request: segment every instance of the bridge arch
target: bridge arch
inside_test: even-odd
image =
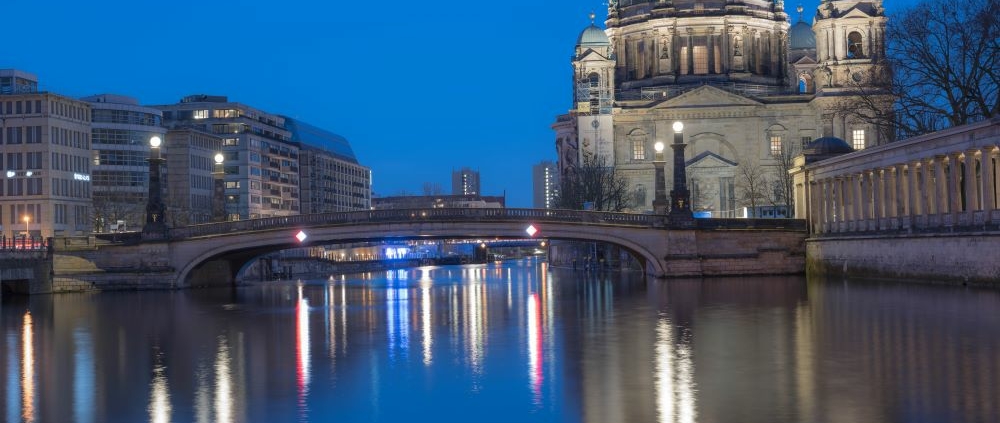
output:
[[[171,235],[176,239],[171,248],[171,260],[177,270],[176,281],[177,286],[201,285],[224,277],[231,283],[244,264],[265,253],[304,246],[392,239],[522,239],[527,237],[525,230],[530,223],[540,230],[536,238],[555,240],[590,241],[605,242],[619,246],[638,259],[646,272],[655,276],[664,276],[666,271],[663,261],[658,258],[657,251],[665,251],[666,231],[651,228],[656,216],[616,213],[555,211],[506,209],[458,210],[459,216],[454,216],[455,211],[446,212],[439,210],[395,210],[328,215],[326,219],[317,218],[325,215],[307,215],[284,218],[269,218],[270,222],[243,221],[201,226],[213,226],[209,232],[198,226],[182,228]],[[305,243],[300,243],[294,237],[302,229],[308,236]]]

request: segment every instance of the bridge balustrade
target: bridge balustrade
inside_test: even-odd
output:
[[[1000,212],[998,208],[998,147],[1000,143],[1000,118],[937,132],[824,160],[805,166],[805,183],[796,186],[797,198],[809,200],[796,210],[799,217],[804,206],[813,234],[834,235],[879,232],[925,232],[967,230],[1000,230]]]
[[[342,212],[275,217],[227,222],[195,225],[170,229],[170,238],[178,239],[233,233],[313,226],[343,225],[381,223],[410,223],[416,221],[465,222],[476,221],[502,221],[583,223],[643,227],[651,227],[656,223],[662,223],[663,216],[626,213],[543,209],[490,208],[429,208],[425,209],[398,209]]]

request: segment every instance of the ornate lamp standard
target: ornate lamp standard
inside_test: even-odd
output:
[[[224,166],[223,168],[224,156],[221,152],[214,155],[215,164],[213,172],[214,186],[212,201],[212,222],[220,222],[225,221],[224,184]]]
[[[692,226],[694,222],[693,215],[690,206],[690,193],[686,186],[686,174],[684,154],[684,150],[686,146],[683,142],[683,132],[684,125],[679,121],[673,123],[672,127],[674,131],[674,141],[671,146],[673,150],[673,188],[670,193],[670,204],[669,221],[672,226],[679,226],[683,227]]]
[[[160,147],[162,140],[157,136],[152,136],[150,140],[151,151],[149,161],[149,186],[148,199],[146,207],[146,221],[142,231],[142,239],[165,239],[168,231],[164,221],[165,208],[161,196],[160,170],[161,164],[165,161],[161,156]]]
[[[654,214],[659,215],[666,215],[669,203],[666,196],[665,179],[665,161],[663,152],[664,148],[663,142],[657,141],[654,146],[655,152],[653,163],[655,171],[654,198],[652,203]]]

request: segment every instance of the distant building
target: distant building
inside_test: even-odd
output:
[[[60,95],[37,91],[37,77],[29,73],[12,69],[0,69],[0,181],[0,226],[4,237],[22,236],[26,231],[33,237],[75,236],[86,235],[91,232],[91,165],[92,161],[91,138],[91,108],[88,103]]]
[[[166,193],[164,197],[166,208],[167,223],[173,226],[185,226],[193,224],[207,223],[212,221],[214,186],[214,155],[222,151],[222,137],[192,128],[176,128],[168,131],[165,137],[163,151],[166,161],[165,171]],[[224,181],[224,190],[233,191],[238,188],[240,181]],[[235,203],[235,199],[223,194],[224,203]]]
[[[291,118],[285,117],[285,126],[291,134],[291,141],[299,146],[300,151],[299,164],[301,207],[301,214],[371,209],[371,170],[359,164],[349,143],[344,137]]]
[[[178,104],[151,106],[163,111],[163,123],[169,128],[191,127],[221,137],[224,157],[224,176],[227,220],[235,220],[294,215],[300,212],[299,171],[299,147],[291,141],[291,133],[285,127],[285,118],[279,115],[268,113],[237,102],[231,102],[223,96],[193,95],[183,98]]]
[[[559,189],[560,185],[558,164],[551,161],[542,161],[532,167],[533,197],[533,208],[556,208],[559,194]]]
[[[151,137],[156,136],[163,138],[166,131],[161,125],[161,112],[157,109],[140,106],[135,98],[111,94],[103,94],[81,98],[91,105],[92,126],[91,135],[93,152],[92,187],[94,232],[104,232],[118,230],[139,230],[145,222],[145,207],[148,195],[149,158]]]
[[[478,195],[481,193],[480,186],[480,172],[466,167],[452,172],[452,195]]]
[[[399,196],[375,198],[372,199],[372,208],[377,210],[394,209],[446,208],[505,208],[505,197],[501,196],[455,195],[445,195],[443,196]]]

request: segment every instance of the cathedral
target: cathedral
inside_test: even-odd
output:
[[[856,150],[888,142],[877,129],[837,112],[840,102],[865,85],[868,73],[884,53],[885,15],[881,0],[821,0],[810,25],[804,21],[801,5],[794,25],[780,0],[610,0],[605,30],[593,23],[580,33],[571,60],[573,71],[573,107],[568,113],[558,116],[553,126],[561,172],[565,179],[590,158],[612,166],[625,178],[631,191],[632,212],[652,211],[654,186],[654,144],[659,141],[669,146],[673,139],[672,123],[682,121],[686,171],[693,210],[717,217],[735,217],[740,204],[739,166],[751,166],[771,174],[780,171],[779,159],[783,153],[796,152],[811,141],[823,137],[838,137]],[[672,164],[668,147],[665,175],[673,174]]]

